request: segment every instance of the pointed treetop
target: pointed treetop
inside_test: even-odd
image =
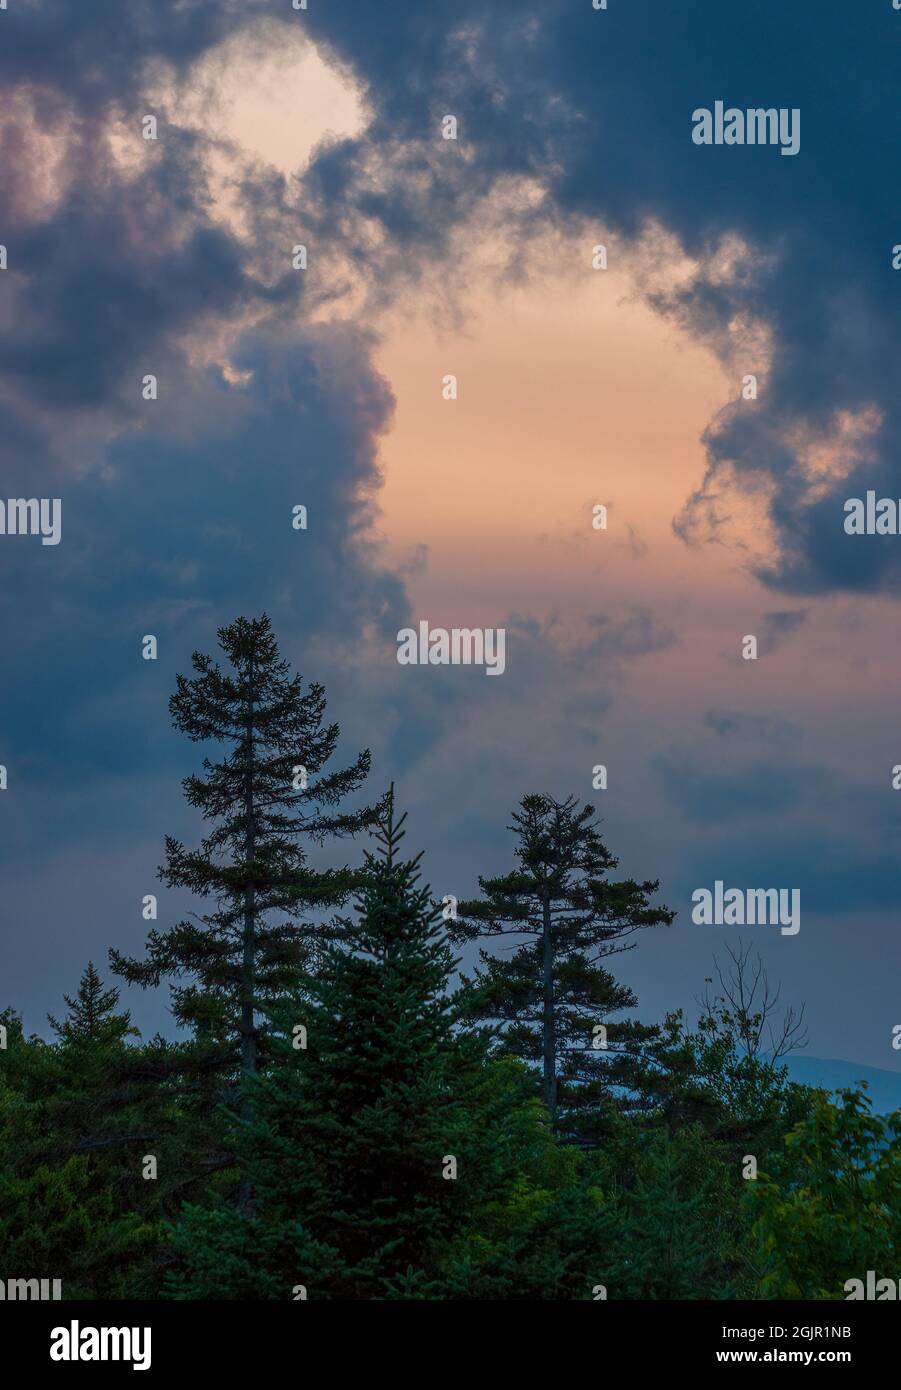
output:
[[[88,1039],[95,1040],[110,1032],[120,1033],[137,1031],[129,1027],[130,1015],[127,1011],[119,1016],[114,1013],[119,1000],[119,990],[114,987],[104,990],[101,978],[93,963],[89,962],[82,975],[76,997],[62,996],[69,1010],[68,1015],[61,1023],[49,1014],[48,1019],[53,1029],[62,1040]]]

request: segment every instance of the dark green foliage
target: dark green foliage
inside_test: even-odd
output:
[[[610,1296],[650,1300],[730,1298],[740,1296],[743,1227],[739,1207],[739,1175],[729,1167],[728,1157],[700,1126],[690,1126],[671,1136],[658,1129],[647,1132],[635,1156],[631,1174],[623,1185],[620,1202],[624,1218],[621,1247],[629,1255]]]
[[[840,1106],[818,1097],[809,1112],[786,1136],[780,1153],[749,1188],[747,1200],[755,1218],[754,1233],[760,1264],[762,1296],[777,1298],[846,1299],[845,1283],[851,1279],[866,1280],[867,1272],[893,1281],[896,1297],[901,1268],[901,1111],[889,1117],[874,1116],[865,1089],[840,1091]]]
[[[135,1057],[128,1041],[137,1035],[127,1012],[117,1012],[118,990],[104,990],[93,964],[87,965],[75,999],[65,997],[70,1010],[61,1022],[50,1020],[58,1041],[51,1047],[37,1038],[26,1039],[16,1021],[10,1032],[0,1085],[0,1246],[6,1268],[22,1277],[61,1278],[65,1298],[125,1297],[154,1286],[153,1258],[160,1231],[159,1190],[142,1177],[142,1157],[150,1151],[159,1155],[159,1100],[136,1087],[131,1078]]]
[[[241,1127],[236,1143],[250,1174],[258,1208],[249,1214],[189,1210],[176,1238],[183,1268],[176,1287],[180,1296],[209,1295],[211,1271],[218,1294],[290,1298],[293,1285],[304,1284],[310,1297],[381,1298],[435,1296],[441,1282],[441,1252],[489,1198],[514,1180],[523,1144],[542,1142],[541,1122],[518,1075],[488,1065],[481,1037],[458,1031],[462,1000],[447,989],[455,961],[427,887],[419,885],[418,860],[399,857],[403,818],[395,824],[392,798],[377,834],[378,854],[367,854],[355,916],[341,921],[335,939],[324,948],[316,976],[307,977],[292,1009],[279,1013],[285,1052],[283,1063],[253,1082],[253,1120]],[[246,1263],[209,1256],[209,1241],[224,1252],[254,1251]],[[306,1029],[307,1049],[290,1047],[297,1025]]]

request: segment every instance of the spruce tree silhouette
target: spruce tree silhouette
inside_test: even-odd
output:
[[[174,726],[194,740],[230,744],[230,750],[216,763],[204,758],[202,774],[189,776],[183,783],[187,799],[214,827],[195,851],[167,836],[166,862],[158,874],[164,882],[216,900],[217,908],[195,923],[183,921],[167,931],[149,931],[146,960],[135,960],[111,950],[112,968],[128,982],[155,987],[165,975],[190,980],[172,988],[173,1013],[178,1023],[192,1029],[200,1048],[193,1056],[202,1073],[253,1076],[268,1059],[264,1010],[290,991],[318,948],[330,938],[329,921],[310,919],[343,903],[356,884],[356,874],[347,868],[318,871],[309,865],[306,842],[322,845],[329,837],[353,835],[376,821],[379,807],[343,812],[337,806],[360,787],[369,772],[370,753],[364,750],[348,768],[325,770],[340,737],[337,723],[324,724],[324,687],[314,683],[306,689],[281,656],[267,615],[257,619],[240,618],[218,631],[219,643],[232,669],[226,672],[206,654],[193,654],[194,678],[179,677],[170,705]]]
[[[533,1065],[541,1063],[544,1101],[560,1132],[585,1139],[591,1136],[593,1114],[612,1088],[628,1086],[632,1059],[657,1031],[635,1021],[613,1022],[610,1017],[636,1005],[635,996],[600,963],[609,956],[629,948],[625,939],[643,928],[670,924],[676,914],[664,907],[653,907],[649,899],[659,886],[657,881],[611,880],[608,876],[618,863],[599,835],[592,805],[579,806],[574,796],[559,803],[546,794],[525,795],[513,817],[518,867],[503,876],[479,879],[484,897],[458,904],[458,921],[450,927],[455,941],[504,936],[527,938],[505,961],[482,949],[477,980],[481,998],[474,1015],[500,1027],[503,1048]]]

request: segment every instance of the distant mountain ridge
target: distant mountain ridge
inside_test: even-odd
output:
[[[791,1080],[805,1085],[821,1087],[830,1091],[853,1086],[861,1081],[866,1081],[874,1112],[884,1114],[901,1109],[901,1070],[892,1071],[839,1059],[823,1059],[802,1055],[793,1055],[784,1060]]]

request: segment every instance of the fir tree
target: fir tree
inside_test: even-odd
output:
[[[630,948],[625,940],[640,929],[672,923],[675,913],[649,903],[659,883],[609,879],[618,862],[602,843],[590,804],[580,808],[573,796],[560,803],[545,795],[527,795],[513,817],[518,867],[503,876],[479,879],[484,898],[459,904],[455,940],[507,936],[527,939],[505,960],[480,949],[478,1016],[499,1025],[505,1049],[542,1069],[543,1097],[553,1121],[570,1137],[592,1138],[600,1108],[613,1087],[628,1085],[634,1072],[631,1063],[655,1031],[634,1021],[617,1021],[611,1017],[636,1005],[635,996],[600,963],[611,955]]]
[[[408,860],[400,855],[403,819],[394,820],[393,792],[377,835],[378,853],[368,853],[354,917],[341,921],[340,936],[326,947],[320,967],[281,1022],[287,1061],[255,1080],[251,1123],[239,1126],[238,1150],[245,1155],[256,1198],[254,1212],[188,1208],[175,1238],[182,1269],[174,1287],[177,1297],[290,1298],[295,1285],[304,1285],[309,1298],[433,1298],[442,1296],[451,1249],[473,1227],[486,1203],[507,1199],[529,1145],[546,1143],[547,1133],[521,1075],[487,1061],[485,1039],[457,1031],[461,999],[448,991],[455,960],[429,889],[420,883],[419,856]],[[306,1029],[306,1047],[291,1047],[298,1025]]]
[[[454,1058],[454,999],[445,992],[455,961],[427,887],[419,884],[419,856],[406,861],[399,854],[405,816],[395,822],[392,796],[385,821],[375,832],[378,853],[366,852],[364,878],[354,917],[344,922],[341,937],[324,964],[321,978],[311,986],[315,1007],[309,1016],[310,1050],[305,1066],[304,1149],[321,1164],[300,1206],[311,1229],[336,1243],[349,1267],[396,1276],[425,1266],[428,1249],[453,1220],[460,1194],[456,1182],[442,1177],[443,1160],[460,1130],[459,1093],[449,1074]],[[455,1046],[468,1053],[467,1039]]]
[[[95,967],[89,963],[74,997],[64,996],[69,1010],[62,1020],[49,1019],[57,1040],[50,1045],[35,1037],[26,1040],[17,1027],[0,1092],[0,1243],[8,1268],[40,1272],[62,1279],[64,1298],[147,1296],[156,1286],[155,1262],[161,1241],[163,1192],[159,1184],[142,1179],[142,1159],[149,1150],[163,1161],[161,1099],[134,1081],[139,1050],[130,1041],[138,1035],[127,1011],[118,1012],[118,990],[104,988]]]
[[[48,1019],[54,1032],[63,1043],[81,1041],[100,1044],[111,1038],[124,1038],[137,1032],[131,1025],[129,1013],[116,1014],[115,1010],[119,1000],[119,991],[114,987],[104,990],[101,979],[93,963],[89,961],[80,981],[75,1000],[64,994],[63,998],[70,1012],[61,1024],[50,1014]]]
[[[374,821],[375,810],[339,811],[340,802],[359,788],[369,771],[370,755],[364,750],[349,768],[326,770],[339,738],[338,724],[324,724],[325,698],[321,684],[304,685],[280,656],[268,616],[256,620],[240,619],[218,631],[219,643],[232,669],[226,672],[206,654],[193,654],[194,678],[180,676],[169,707],[175,727],[195,741],[216,741],[229,749],[217,763],[204,758],[202,775],[191,775],[183,782],[187,800],[214,826],[196,851],[171,838],[166,838],[166,862],[159,875],[167,885],[187,888],[217,906],[197,924],[184,921],[167,931],[150,930],[143,962],[110,951],[115,970],[128,981],[156,987],[163,976],[188,977],[189,983],[172,987],[175,1020],[195,1031],[195,1074],[208,1078],[215,1070],[253,1076],[268,1058],[264,1009],[295,988],[298,975],[328,935],[327,921],[310,919],[310,914],[325,914],[346,899],[355,881],[349,869],[318,871],[309,865],[306,842],[322,845],[328,837],[353,835]]]

